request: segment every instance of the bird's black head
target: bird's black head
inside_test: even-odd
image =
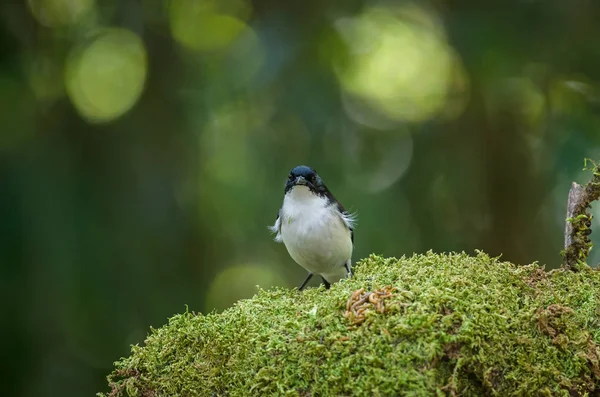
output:
[[[286,182],[285,193],[289,192],[294,186],[301,185],[307,186],[313,193],[322,195],[327,193],[327,189],[322,180],[315,170],[307,166],[301,165],[292,169],[289,174],[288,178]]]

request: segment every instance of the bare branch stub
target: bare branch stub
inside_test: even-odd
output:
[[[584,199],[585,191],[583,187],[575,182],[573,182],[571,188],[569,192],[567,206],[567,214],[566,219],[572,219],[576,217],[576,211],[579,205]],[[566,221],[565,226],[565,244],[564,248],[567,249],[572,244],[574,239],[572,235],[574,229],[572,224],[570,221]]]
[[[573,183],[569,193],[567,205],[567,216],[565,228],[565,249],[563,252],[564,266],[574,271],[582,269],[586,264],[586,260],[592,247],[590,238],[592,214],[588,211],[591,207],[591,203],[600,197],[600,171],[597,165],[591,160],[586,160],[585,165],[585,169],[591,170],[593,174],[592,180],[583,186]],[[592,164],[592,167],[588,167],[588,163]]]

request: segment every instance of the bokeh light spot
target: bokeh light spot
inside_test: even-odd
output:
[[[346,130],[343,146],[347,154],[346,178],[355,188],[372,194],[384,191],[390,187],[404,176],[412,160],[413,150],[413,139],[411,135],[406,129],[399,133],[377,133],[370,130],[349,127]]]
[[[259,170],[257,155],[252,149],[251,138],[253,130],[262,128],[270,116],[271,109],[258,102],[252,103],[241,101],[236,103],[226,104],[212,111],[208,122],[200,139],[200,146],[202,167],[208,171],[211,179],[223,184],[231,186],[244,186],[256,184],[258,178],[250,178],[239,169],[250,169]]]
[[[249,264],[228,267],[217,275],[212,281],[206,296],[206,311],[221,310],[231,307],[233,303],[241,299],[252,297],[257,291],[256,287],[257,285],[265,289],[272,286],[280,286],[285,284],[282,277],[271,269],[261,266]]]
[[[549,93],[549,101],[552,112],[556,115],[567,115],[571,116],[585,113],[589,106],[588,101],[595,96],[596,90],[592,81],[582,76],[566,76],[557,78],[550,84]]]
[[[530,127],[537,125],[545,116],[546,102],[544,93],[529,78],[512,78],[502,80],[496,89],[490,89],[490,93],[488,96],[488,111],[491,113],[503,108],[508,108],[513,109],[520,116],[521,120]],[[530,131],[535,131],[531,128]]]
[[[64,94],[64,86],[62,78],[62,67],[53,57],[49,56],[39,55],[28,65],[27,74],[30,87],[37,99],[41,101],[50,101],[59,97]]]
[[[338,20],[336,26],[350,49],[350,55],[344,67],[336,67],[336,72],[346,93],[354,97],[392,120],[415,122],[427,120],[444,111],[448,101],[448,91],[457,75],[458,57],[448,45],[443,33],[437,26],[435,19],[423,10],[412,6],[410,8],[394,10],[379,8],[370,8],[357,18]]]
[[[251,84],[256,81],[256,77],[263,67],[265,62],[265,49],[261,39],[252,28],[246,28],[236,39],[234,43],[228,48],[227,59],[225,62],[223,72],[233,86],[246,86]]]
[[[198,51],[211,51],[220,50],[228,47],[242,32],[248,28],[244,21],[235,15],[222,12],[213,2],[208,1],[186,0],[176,0],[171,3],[169,11],[171,29],[174,39],[187,48]]]
[[[28,5],[31,12],[35,19],[42,25],[49,27],[56,27],[74,24],[90,13],[93,9],[95,5],[94,0],[28,0]]]
[[[67,65],[66,84],[68,94],[72,102],[81,115],[89,121],[94,122],[105,122],[110,121],[122,115],[131,109],[137,101],[142,93],[147,73],[147,55],[143,44],[140,38],[132,32],[124,29],[109,29],[102,33],[86,47],[72,54]]]

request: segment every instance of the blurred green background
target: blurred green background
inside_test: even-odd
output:
[[[481,249],[522,265],[536,260],[553,268],[560,263],[567,192],[572,180],[584,182],[589,178],[582,171],[584,157],[600,158],[600,3],[596,0],[497,0],[367,1],[171,0],[26,0],[0,4],[0,163],[0,289],[3,300],[2,350],[3,396],[85,396],[106,389],[105,378],[115,360],[129,352],[129,345],[142,342],[150,326],[159,327],[174,313],[191,310],[205,313],[229,307],[236,299],[253,295],[256,285],[296,287],[306,275],[267,231],[282,201],[284,180],[292,166],[306,164],[316,168],[346,209],[358,212],[355,259],[374,253],[397,257],[415,252]],[[595,250],[591,262],[600,261],[600,250]]]

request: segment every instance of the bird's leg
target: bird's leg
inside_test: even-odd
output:
[[[313,274],[312,272],[309,272],[308,276],[306,278],[303,282],[298,289],[299,291],[303,290],[303,289],[309,281],[312,278]]]
[[[348,277],[352,277],[353,274],[351,270],[350,263],[348,262],[347,261],[344,265],[345,269],[346,268],[348,275]]]
[[[324,277],[321,277],[326,289],[329,289],[331,285]]]

